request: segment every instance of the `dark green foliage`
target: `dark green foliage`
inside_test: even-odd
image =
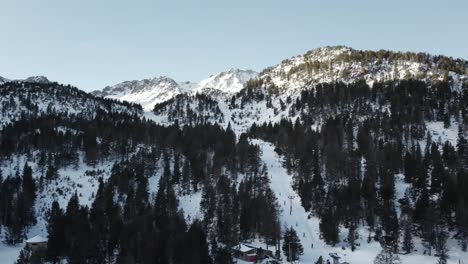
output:
[[[283,244],[282,249],[284,253],[284,254],[287,258],[287,261],[294,261],[299,260],[300,256],[303,255],[303,246],[302,246],[295,230],[291,227],[286,229],[283,238]]]

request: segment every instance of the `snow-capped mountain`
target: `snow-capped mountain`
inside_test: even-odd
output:
[[[189,113],[207,117],[205,120],[211,123],[220,123],[226,126],[230,123],[234,129],[239,132],[246,131],[253,123],[278,122],[284,118],[295,118],[301,114],[291,107],[293,102],[300,98],[302,92],[313,88],[320,84],[340,82],[346,84],[350,84],[363,81],[370,87],[377,82],[412,79],[422,81],[429,84],[445,80],[449,82],[452,89],[460,91],[464,85],[468,85],[467,69],[468,65],[467,61],[443,56],[435,56],[423,53],[380,51],[361,51],[342,46],[317,48],[304,54],[283,61],[279,64],[264,70],[254,78],[256,74],[246,75],[251,78],[252,82],[245,82],[244,89],[232,88],[234,97],[219,97],[215,92],[207,93],[209,86],[222,87],[221,84],[230,83],[222,77],[229,76],[229,72],[214,76],[201,83],[211,83],[205,86],[204,94],[208,96],[218,104],[219,113],[215,119],[203,113],[198,113],[199,105],[204,103],[193,96],[185,95],[185,102],[190,102],[187,106],[196,106]],[[176,120],[180,123],[191,123],[177,115],[174,111],[182,100],[172,100],[160,105],[156,105],[153,119],[164,124],[171,124]],[[218,86],[211,84],[216,80],[222,80]],[[224,86],[223,90],[230,90]]]
[[[466,80],[467,71],[466,73],[467,62],[459,59],[455,60],[444,56],[434,56],[426,53],[396,52],[384,50],[374,51],[365,51],[357,50],[344,46],[332,46],[314,49],[302,55],[296,56],[286,60],[275,66],[266,69],[260,74],[260,78],[265,79],[271,79],[271,82],[280,88],[289,89],[301,88],[315,84],[329,82],[339,81],[347,83],[364,80],[370,85],[377,81],[381,81],[405,79],[416,79],[428,82],[438,80],[443,80],[445,75],[451,76],[458,81],[458,77]]]
[[[141,104],[144,110],[151,110],[155,104],[163,102],[168,100],[185,91],[185,89],[190,89],[191,83],[179,83],[168,77],[162,76],[149,79],[127,81],[111,86],[107,86],[101,91],[96,91],[92,92],[93,95]]]
[[[13,81],[18,82],[23,82],[40,83],[48,83],[50,82],[47,77],[43,76],[31,76],[24,79],[20,79],[12,80],[0,76],[0,84]]]
[[[125,101],[141,104],[143,108],[148,111],[152,111],[155,105],[169,100],[180,94],[193,94],[198,93],[216,95],[214,94],[231,95],[236,93],[242,89],[247,81],[257,77],[257,73],[251,70],[230,69],[230,70],[217,74],[199,82],[178,82],[168,77],[157,77],[149,79],[127,81],[111,86],[107,86],[101,91],[96,91],[92,92],[93,95]]]
[[[250,70],[230,69],[230,70],[219,73],[199,82],[197,86],[194,90],[195,92],[208,93],[208,90],[216,90],[228,95],[231,95],[236,93],[243,89],[246,82],[257,77],[258,73],[254,71]]]
[[[28,82],[39,83],[48,83],[50,82],[48,78],[44,76],[31,76],[23,80],[17,80],[20,81]]]

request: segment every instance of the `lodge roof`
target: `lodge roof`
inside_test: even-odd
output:
[[[38,235],[36,236],[35,236],[27,240],[26,239],[26,243],[38,243],[45,242],[49,241],[47,239],[42,237]]]

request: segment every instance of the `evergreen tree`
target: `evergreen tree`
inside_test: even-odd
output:
[[[349,227],[348,238],[347,236],[348,243],[351,248],[351,249],[353,252],[356,248],[355,242],[358,237],[358,235],[356,231],[356,224],[353,222],[352,222]]]
[[[30,264],[31,262],[30,263],[32,253],[30,249],[26,246],[20,251],[20,253],[17,260],[16,260],[15,264]]]
[[[24,209],[23,216],[20,218],[24,220],[24,225],[29,226],[35,224],[36,221],[34,209],[34,205],[36,197],[36,187],[35,182],[32,176],[32,169],[26,162],[23,169],[22,186],[22,190],[21,195],[23,196],[24,204]]]
[[[407,220],[406,220],[403,225],[404,230],[403,231],[403,235],[402,248],[405,253],[408,254],[412,252],[414,248],[414,245],[412,237],[412,232],[411,223]]]
[[[324,264],[323,258],[321,255],[315,263],[316,264]]]
[[[336,214],[332,208],[325,208],[320,216],[320,231],[326,243],[330,245],[335,245],[339,240],[339,223]]]
[[[303,255],[303,248],[302,244],[301,244],[296,232],[293,228],[292,226],[288,229],[286,229],[284,234],[283,241],[283,247],[282,247],[284,254],[287,258],[287,261],[294,261],[299,260],[300,256]]]
[[[398,255],[394,254],[392,250],[393,249],[387,248],[389,247],[384,247],[380,253],[376,256],[374,260],[374,264],[400,264],[402,263]]]
[[[464,129],[463,125],[459,125],[458,131],[457,148],[458,156],[459,166],[464,169],[468,169],[468,142],[466,138],[465,139]]]
[[[57,263],[61,257],[65,254],[66,247],[65,232],[65,221],[63,212],[59,205],[58,201],[53,201],[49,215],[47,228],[48,234],[48,239],[47,256],[49,260],[53,263]]]
[[[446,245],[448,236],[445,230],[441,227],[437,227],[435,232],[436,240],[435,245],[437,253],[439,257],[438,264],[445,264],[447,263],[448,253],[447,255],[448,250]]]

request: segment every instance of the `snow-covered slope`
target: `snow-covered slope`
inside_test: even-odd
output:
[[[258,73],[254,71],[250,70],[230,69],[230,70],[211,76],[208,78],[199,82],[197,86],[194,90],[196,92],[206,93],[209,89],[217,90],[229,95],[235,94],[244,88],[245,83],[251,79],[255,79],[258,75]]]
[[[197,93],[208,94],[213,96],[218,95],[231,95],[241,90],[247,81],[256,77],[257,73],[251,70],[230,69],[230,70],[217,74],[199,82],[178,82],[168,77],[159,77],[147,79],[131,81],[127,81],[111,86],[107,86],[101,91],[96,91],[92,92],[93,95],[141,104],[143,108],[148,111],[152,111],[155,105],[169,100],[180,94],[193,94]]]
[[[324,47],[312,50],[302,55],[296,56],[286,60],[275,66],[266,69],[260,74],[260,78],[265,79],[270,79],[276,86],[286,89],[296,89],[319,83],[341,81],[346,83],[353,82],[364,79],[370,85],[377,81],[395,80],[412,78],[427,81],[442,80],[449,76],[455,76],[454,81],[463,80],[467,80],[467,62],[463,60],[457,60],[442,56],[433,56],[425,53],[395,52],[385,50],[375,51],[362,51],[343,46],[333,46],[329,47]]]
[[[328,253],[336,253],[341,257],[340,261],[344,261],[355,264],[372,264],[376,255],[380,252],[381,248],[380,244],[376,241],[366,242],[369,231],[367,227],[363,226],[358,229],[359,236],[356,242],[359,244],[357,250],[353,251],[349,248],[347,242],[345,242],[348,232],[347,228],[340,228],[340,241],[335,247],[328,245],[320,238],[319,219],[313,216],[309,218],[309,213],[302,207],[300,197],[292,188],[292,177],[283,166],[283,160],[275,151],[275,145],[259,140],[253,140],[253,143],[259,145],[262,151],[262,159],[267,166],[270,177],[270,185],[275,194],[282,209],[282,213],[280,219],[283,227],[292,227],[296,230],[304,248],[304,255],[300,258],[300,263],[314,263],[321,255],[325,262],[328,258],[332,264],[333,262]],[[419,239],[415,241],[415,247],[418,251],[407,254],[400,255],[403,264],[437,263],[439,257],[420,254],[423,250],[421,241]],[[459,260],[464,260],[468,259],[468,253],[461,251],[455,239],[448,242],[449,255],[448,264],[457,264]],[[294,196],[290,203],[288,196]],[[400,181],[399,184],[405,184]]]
[[[127,81],[111,86],[107,86],[101,91],[96,91],[92,92],[93,95],[125,101],[141,104],[144,110],[151,110],[155,104],[163,102],[168,100],[183,92],[183,88],[190,88],[190,83],[185,83],[182,85],[170,78],[162,76],[154,78],[141,80]]]
[[[335,82],[352,83],[364,80],[371,88],[375,82],[409,79],[416,79],[430,84],[437,81],[445,80],[449,82],[453,90],[461,91],[463,85],[468,86],[468,61],[441,56],[435,56],[423,53],[407,53],[387,51],[361,51],[342,46],[316,48],[304,54],[283,61],[277,65],[266,69],[257,75],[250,71],[231,70],[211,77],[199,83],[199,87],[194,88],[194,92],[201,91],[215,102],[223,117],[222,125],[226,126],[230,123],[233,129],[239,132],[245,131],[254,123],[277,122],[284,118],[296,118],[299,113],[292,108],[293,103],[300,97],[302,91],[312,89],[318,84]],[[160,124],[171,124],[176,120],[170,118],[174,110],[181,107],[170,104],[180,104],[180,100],[173,100],[157,106],[158,111],[148,116]],[[200,104],[195,102],[192,97],[190,104],[186,104],[184,111],[202,115],[197,108]],[[186,120],[178,118],[176,122],[190,124]],[[186,107],[192,107],[189,112]],[[255,81],[247,82],[250,78]],[[244,89],[240,87],[244,82]],[[231,96],[225,97],[226,93]]]
[[[0,84],[0,129],[4,126],[24,115],[39,115],[55,113],[61,114],[65,113],[79,115],[85,118],[92,118],[98,110],[108,112],[123,112],[131,114],[139,114],[141,110],[139,106],[101,98],[95,97],[76,88],[60,85],[56,83],[34,82],[12,82],[10,83]]]

